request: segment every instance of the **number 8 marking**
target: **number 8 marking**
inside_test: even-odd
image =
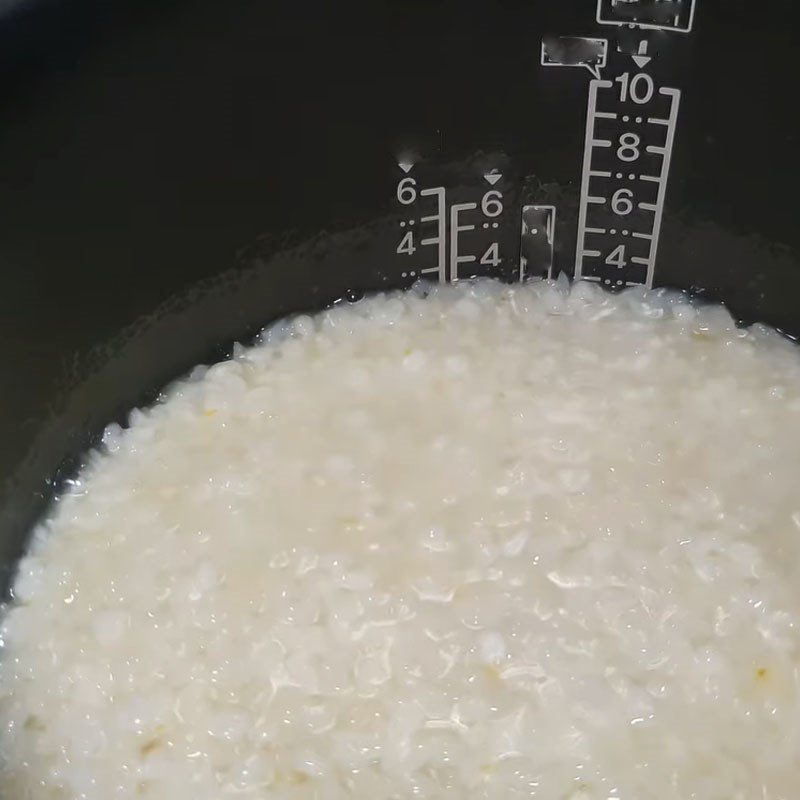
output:
[[[625,133],[619,139],[620,145],[617,151],[617,157],[621,160],[627,162],[632,162],[637,160],[640,155],[639,144],[640,146],[640,137],[634,133]]]

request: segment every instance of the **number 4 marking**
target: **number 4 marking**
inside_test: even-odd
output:
[[[501,263],[501,259],[499,256],[499,243],[493,242],[488,248],[484,254],[480,257],[480,263],[486,265],[497,266]]]
[[[397,248],[396,252],[399,254],[413,255],[416,250],[413,240],[413,231],[408,231],[403,238]]]
[[[626,266],[625,255],[625,245],[618,245],[606,258],[604,263],[621,268]]]

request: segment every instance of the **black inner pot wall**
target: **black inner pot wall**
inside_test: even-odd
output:
[[[583,0],[485,1],[378,0],[315,5],[257,0],[170,0],[108,3],[29,0],[0,10],[0,413],[0,589],[4,589],[32,522],[104,427],[197,363],[225,356],[225,348],[284,313],[320,308],[351,291],[407,285],[386,259],[394,250],[398,147],[414,142],[431,162],[466,163],[486,153],[503,153],[518,201],[529,186],[560,206],[557,266],[570,274],[574,256],[574,213],[579,187],[588,72],[539,68],[539,44],[543,34],[610,35],[595,24],[593,4]],[[654,67],[675,78],[684,92],[657,274],[658,284],[697,290],[726,302],[742,320],[763,320],[793,335],[800,334],[800,244],[794,181],[800,173],[800,106],[792,101],[797,46],[784,14],[752,12],[751,3],[699,0],[695,30],[690,37],[670,36]]]

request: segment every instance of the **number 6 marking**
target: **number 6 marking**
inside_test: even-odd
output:
[[[612,211],[619,216],[625,216],[631,213],[633,209],[633,192],[629,189],[625,188],[621,188],[614,193],[611,200]]]

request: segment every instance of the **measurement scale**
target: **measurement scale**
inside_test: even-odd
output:
[[[600,281],[609,286],[642,284],[652,288],[672,151],[680,101],[680,91],[673,88],[656,88],[653,79],[645,72],[625,72],[614,80],[591,80],[589,92],[576,252],[575,278]]]
[[[427,185],[437,177],[435,167],[416,169],[409,162],[401,162],[399,166],[403,174],[396,185],[396,199],[403,212],[399,222],[399,239],[394,254],[402,259],[401,278],[435,277],[441,282],[454,282],[466,277],[505,275],[511,262],[509,245],[501,235],[511,215],[506,201],[502,173],[496,169],[480,174],[458,176],[459,186],[447,188],[444,184]]]
[[[548,36],[541,42],[540,63],[542,67],[580,67],[590,72],[578,212],[573,278],[599,282],[613,290],[637,284],[653,288],[673,149],[680,109],[681,90],[658,84],[647,69],[653,58],[643,31],[685,34],[691,31],[695,20],[695,0],[597,0],[595,20],[601,25],[613,26],[617,53],[624,56],[625,69],[619,70],[620,59],[609,59],[609,39],[589,36]],[[555,277],[557,273],[556,206],[529,196],[514,202],[513,190],[498,167],[457,185],[422,173],[431,166],[400,159],[396,198],[401,211],[395,251],[402,279],[432,278],[451,283],[467,277],[488,276],[520,281],[530,277]],[[565,229],[565,221],[559,217],[559,233]],[[617,74],[608,75],[609,61]]]

